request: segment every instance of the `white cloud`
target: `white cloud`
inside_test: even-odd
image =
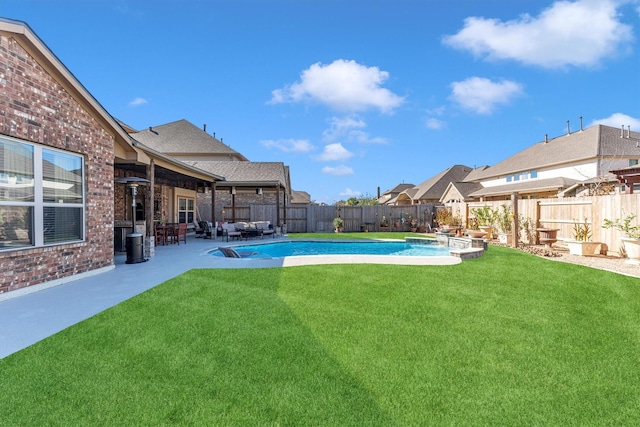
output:
[[[605,118],[593,120],[591,124],[588,127],[598,124],[602,124],[608,126],[621,128],[621,126],[625,126],[627,130],[627,126],[631,126],[631,131],[640,131],[640,119],[632,117],[622,113],[615,113],[610,116]]]
[[[149,102],[145,99],[140,97],[136,97],[134,100],[130,101],[128,105],[131,106],[138,106],[143,105],[148,103]]]
[[[404,102],[404,98],[394,94],[389,90],[381,86],[389,77],[389,72],[379,70],[377,67],[367,67],[352,60],[337,60],[328,65],[317,63],[312,65],[301,73],[300,81],[273,91],[270,103],[299,102],[308,101],[321,103],[340,111],[362,111],[374,108],[386,113],[390,113]]]
[[[462,81],[451,83],[452,90],[451,99],[464,108],[475,112],[479,114],[491,114],[497,105],[509,103],[513,97],[523,94],[523,90],[521,85],[515,82],[506,80],[499,82],[494,82],[486,78],[472,77]]]
[[[632,41],[633,37],[632,27],[619,21],[616,7],[621,3],[610,0],[580,0],[576,1],[557,1],[535,17],[526,14],[515,20],[505,21],[475,17],[465,19],[464,28],[456,34],[444,37],[443,42],[451,47],[472,52],[476,57],[484,57],[491,60],[514,60],[527,65],[533,65],[545,68],[560,68],[568,66],[585,67],[597,65],[603,58],[614,55],[627,48],[626,44]]]
[[[435,118],[428,118],[425,123],[427,128],[437,130],[442,129],[446,127],[446,122],[443,121]]]
[[[300,139],[281,139],[277,140],[263,140],[259,142],[263,145],[268,148],[276,148],[284,152],[305,153],[311,151],[315,148],[308,140]]]
[[[345,160],[353,156],[353,153],[344,148],[341,143],[333,143],[325,146],[323,151],[318,157],[319,160],[324,161],[340,161]]]
[[[354,190],[349,189],[351,188],[346,188],[344,191],[339,194],[340,196],[345,197],[358,197],[362,195],[362,193],[358,191]]]
[[[335,141],[341,139],[347,142],[364,143],[375,143],[382,144],[387,143],[387,139],[380,137],[372,137],[366,132],[360,129],[366,128],[367,124],[363,121],[354,117],[339,118],[333,116],[330,120],[330,128],[323,132],[323,137],[325,141]]]
[[[341,165],[334,167],[326,166],[322,168],[322,173],[337,176],[350,175],[354,173],[353,169],[347,166],[343,165]]]

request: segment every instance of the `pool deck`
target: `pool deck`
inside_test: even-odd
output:
[[[114,266],[76,277],[0,294],[0,359],[10,355],[64,329],[103,311],[193,268],[267,268],[338,263],[378,263],[416,265],[450,265],[462,262],[458,257],[403,257],[348,255],[289,257],[282,259],[239,259],[210,256],[208,252],[220,246],[235,246],[239,244],[268,243],[285,239],[281,237],[236,242],[196,238],[190,234],[187,244],[160,246],[155,248],[155,255],[146,262],[135,264],[126,264],[126,254],[114,256]]]

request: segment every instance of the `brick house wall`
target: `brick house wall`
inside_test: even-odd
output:
[[[114,178],[114,136],[105,129],[26,51],[15,38],[0,34],[0,134],[64,150],[84,156],[85,171],[85,241],[38,248],[15,249],[0,251],[0,294],[9,291],[113,265]]]

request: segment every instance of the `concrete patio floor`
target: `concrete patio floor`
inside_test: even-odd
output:
[[[283,237],[268,237],[239,242],[197,238],[193,235],[189,235],[186,243],[155,247],[155,255],[146,262],[126,265],[126,254],[114,256],[115,267],[107,269],[78,278],[44,284],[0,294],[0,359],[10,355],[62,330],[183,273],[193,268],[262,268],[333,263],[379,263],[424,265],[460,263],[460,259],[453,257],[385,257],[365,255],[339,255],[266,259],[244,259],[210,256],[208,252],[222,246],[252,243],[267,243],[286,239]]]

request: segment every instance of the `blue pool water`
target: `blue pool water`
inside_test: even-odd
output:
[[[330,241],[326,242],[316,241],[286,241],[265,244],[234,246],[235,250],[242,254],[254,252],[247,258],[280,258],[290,256],[321,255],[334,255],[338,254],[410,256],[449,256],[449,248],[441,245],[426,243],[388,242],[344,242]],[[210,251],[211,255],[220,257],[224,256],[219,250]]]

